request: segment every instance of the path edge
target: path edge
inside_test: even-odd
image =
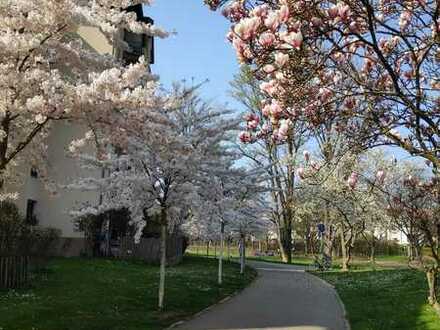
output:
[[[348,320],[347,314],[348,315],[345,305],[340,297],[339,293],[337,292],[336,287],[318,276],[312,273],[313,272],[306,271],[308,274],[315,278],[323,284],[331,289],[334,293],[341,307],[343,314],[344,319],[345,327],[346,330],[351,330],[351,326]]]
[[[253,267],[246,265],[251,268],[257,272],[257,275],[249,285],[239,290],[234,291],[234,292],[215,303],[205,308],[200,311],[181,320],[175,322],[168,327],[163,329],[166,330],[170,330],[175,328],[194,319],[199,316],[207,312],[213,308],[224,303],[228,301],[245,290],[249,288],[254,285],[256,281],[261,277],[260,273]]]

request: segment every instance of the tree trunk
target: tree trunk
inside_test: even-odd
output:
[[[307,235],[305,235],[304,240],[304,255],[307,256],[308,254],[308,240]]]
[[[206,256],[209,257],[209,249],[210,241],[208,240],[206,244]]]
[[[323,240],[322,259],[324,268],[331,268],[332,266],[332,262],[333,258],[335,234],[332,226],[328,226],[324,235],[323,236]]]
[[[280,228],[280,236],[279,242],[282,260],[283,262],[287,263],[291,263],[292,261],[292,226],[291,221],[285,221],[285,226],[282,228]]]
[[[348,245],[345,239],[345,237],[343,229],[341,227],[340,234],[341,248],[342,266],[342,270],[343,272],[347,272],[348,270],[348,261],[349,263],[348,256],[347,245]]]
[[[428,292],[428,301],[431,306],[433,306],[436,311],[436,312],[440,314],[440,306],[437,299],[437,292],[438,278],[437,280],[438,275],[438,271],[437,267],[430,267],[430,268],[426,270],[426,273],[429,291]]]
[[[375,242],[373,241],[370,248],[370,261],[374,268],[376,260],[375,257]]]
[[[241,235],[240,240],[241,243],[240,248],[240,274],[244,274],[245,268],[245,256],[246,252],[245,241],[245,236],[243,235]]]
[[[222,266],[223,261],[223,257],[224,241],[224,224],[222,221],[221,225],[220,240],[220,247],[219,256],[218,263],[219,261],[218,268],[218,284],[221,285],[222,283],[223,265]]]
[[[159,296],[159,300],[158,305],[159,309],[162,310],[164,306],[165,285],[166,265],[166,257],[167,235],[167,212],[166,208],[162,207],[161,212],[161,232],[160,245],[161,249],[160,268]]]

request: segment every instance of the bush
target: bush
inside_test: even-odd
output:
[[[59,230],[52,228],[32,227],[26,224],[25,220],[20,215],[17,206],[10,202],[0,202],[0,255],[16,255],[39,256],[44,257],[49,254],[52,244],[57,241],[61,234]]]

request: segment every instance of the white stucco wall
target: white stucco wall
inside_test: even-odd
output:
[[[92,171],[81,168],[80,163],[77,159],[71,158],[66,151],[70,141],[76,138],[82,137],[86,130],[86,128],[67,122],[56,122],[50,134],[48,141],[48,175],[52,181],[56,182],[59,187],[55,196],[51,196],[40,179],[30,177],[30,168],[26,169],[29,174],[20,190],[20,196],[18,202],[19,209],[24,216],[26,214],[27,200],[31,199],[36,201],[35,210],[35,214],[41,226],[57,228],[61,230],[63,237],[83,237],[82,233],[76,232],[69,212],[78,205],[85,202],[89,202],[95,206],[99,201],[99,192],[87,192],[67,189],[61,187],[73,182],[81,177],[92,176],[100,176],[100,170]],[[94,151],[92,146],[89,146],[88,152]]]

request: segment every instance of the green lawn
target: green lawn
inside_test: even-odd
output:
[[[407,330],[440,330],[440,319],[426,302],[427,288],[424,273],[415,270],[405,269],[398,270],[363,271],[344,273],[331,272],[325,273],[314,273],[335,286],[346,307],[349,320],[353,330],[388,330],[392,329]]]
[[[0,291],[0,330],[65,330],[69,329],[106,330],[138,329],[147,330],[161,329],[176,321],[193,314],[246,286],[255,278],[256,272],[249,268],[244,276],[240,275],[238,265],[226,262],[224,283],[221,288],[217,284],[217,264],[215,259],[191,257],[185,257],[182,264],[167,269],[166,308],[163,312],[158,312],[156,308],[157,301],[158,267],[141,263],[96,259],[55,259],[49,265],[45,273],[39,274],[32,288],[18,291]]]
[[[407,256],[391,256],[381,255],[376,257],[376,269],[385,269],[403,267],[407,267]],[[219,255],[219,247],[210,246],[209,250],[204,246],[194,246],[194,245],[187,248],[187,254],[193,256],[206,256],[215,257]],[[306,256],[298,254],[292,254],[292,265],[312,266],[314,263],[314,258],[311,254]],[[247,248],[247,259],[252,260],[264,261],[278,263],[284,263],[279,255],[271,256],[254,256],[251,248]],[[351,268],[356,270],[365,269],[372,269],[371,264],[368,257],[360,257],[354,256],[351,264]],[[239,257],[238,248],[235,246],[230,248],[230,256],[233,260]],[[337,270],[341,268],[341,258],[335,258],[333,262],[333,268]],[[225,246],[224,257],[227,258],[227,250]]]

